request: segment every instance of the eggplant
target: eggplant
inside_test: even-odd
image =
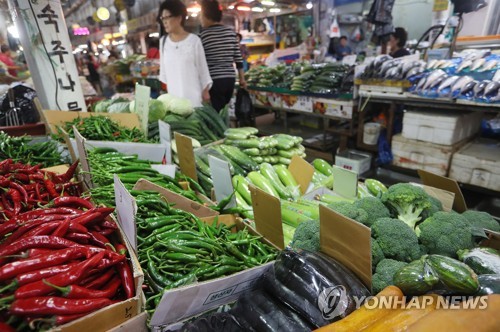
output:
[[[312,303],[305,299],[298,297],[295,291],[300,286],[297,284],[293,285],[293,284],[288,287],[281,282],[277,278],[275,274],[274,265],[264,273],[262,280],[262,285],[266,291],[278,300],[297,312],[309,322],[312,326],[320,327],[328,324],[329,322],[324,319],[316,301]],[[295,287],[296,288],[289,288],[289,287]]]
[[[249,325],[255,331],[263,332],[286,331],[294,332],[311,331],[311,327],[296,314],[282,306],[270,298],[270,296],[261,290],[254,290],[256,291],[244,293],[237,301],[231,312],[237,319],[240,325],[246,329]]]

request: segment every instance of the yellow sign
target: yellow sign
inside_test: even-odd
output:
[[[433,9],[434,12],[443,11],[447,10],[449,6],[449,0],[434,0],[434,4]]]

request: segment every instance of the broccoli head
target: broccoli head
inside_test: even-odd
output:
[[[431,216],[435,213],[443,210],[442,202],[438,199],[430,195],[428,195],[429,200],[431,204],[430,208],[426,209],[422,215],[422,219],[424,220]]]
[[[353,202],[354,206],[365,211],[369,215],[364,225],[371,226],[377,219],[382,218],[390,217],[390,213],[386,206],[382,202],[380,199],[373,197],[366,197]]]
[[[387,192],[384,193],[381,198],[382,202],[391,210],[394,216],[403,221],[414,230],[417,222],[419,222],[422,218],[422,213],[426,210],[432,207],[428,194],[421,188],[407,183],[399,183],[389,187]]]
[[[384,254],[377,241],[378,240],[376,240],[372,238],[371,240],[371,244],[372,264],[372,270],[374,271],[378,263],[385,258],[384,255]]]
[[[320,225],[319,220],[308,220],[300,223],[297,227],[294,234],[293,239],[290,246],[295,249],[302,249],[315,252],[320,250],[320,234],[319,236],[320,229]]]
[[[497,232],[500,232],[500,225],[489,213],[485,212],[472,210],[469,210],[462,213],[462,216],[470,223],[472,227],[482,228]]]
[[[428,218],[417,227],[417,232],[420,242],[426,247],[429,254],[437,254],[457,258],[456,251],[464,249],[468,249],[473,246],[472,227],[465,217],[455,212],[445,212],[441,211]]]
[[[366,225],[369,218],[368,213],[363,210],[357,207],[353,203],[342,201],[338,201],[340,202],[335,202],[328,205],[328,207],[340,214],[341,214],[358,222]]]
[[[414,231],[409,226],[399,219],[385,218],[380,218],[372,226],[372,237],[376,239],[386,258],[390,258],[402,261],[410,262],[421,257],[421,251],[418,242],[418,238]]]
[[[375,273],[372,277],[372,281],[373,295],[378,293],[388,286],[393,285],[393,278],[394,274],[409,263],[401,262],[396,260],[390,259],[383,259],[376,267]]]

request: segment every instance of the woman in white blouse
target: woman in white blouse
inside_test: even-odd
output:
[[[199,37],[184,30],[184,25],[187,14],[186,6],[179,0],[166,0],[160,6],[158,20],[163,27],[168,36],[163,36],[160,41],[160,73],[159,78],[161,82],[165,83],[169,94],[191,100],[193,107],[197,107],[201,106],[203,101],[210,101],[209,91],[212,85],[212,80],[210,76],[203,47]]]

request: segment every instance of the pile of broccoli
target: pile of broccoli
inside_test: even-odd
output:
[[[500,232],[500,224],[488,213],[470,210],[460,214],[453,212],[445,212],[440,201],[426,193],[422,188],[406,183],[402,183],[391,186],[380,198],[374,197],[364,197],[352,203],[343,201],[332,203],[328,207],[343,215],[371,228],[371,244],[373,277],[372,281],[374,294],[393,283],[392,278],[397,271],[409,263],[418,259],[424,254],[436,254],[456,258],[459,250],[469,249],[475,246],[475,241],[481,240],[477,236],[476,229],[488,229],[496,232]],[[297,248],[315,251],[320,250],[319,237],[320,224],[318,220],[309,220],[301,223],[296,229],[291,246]]]

